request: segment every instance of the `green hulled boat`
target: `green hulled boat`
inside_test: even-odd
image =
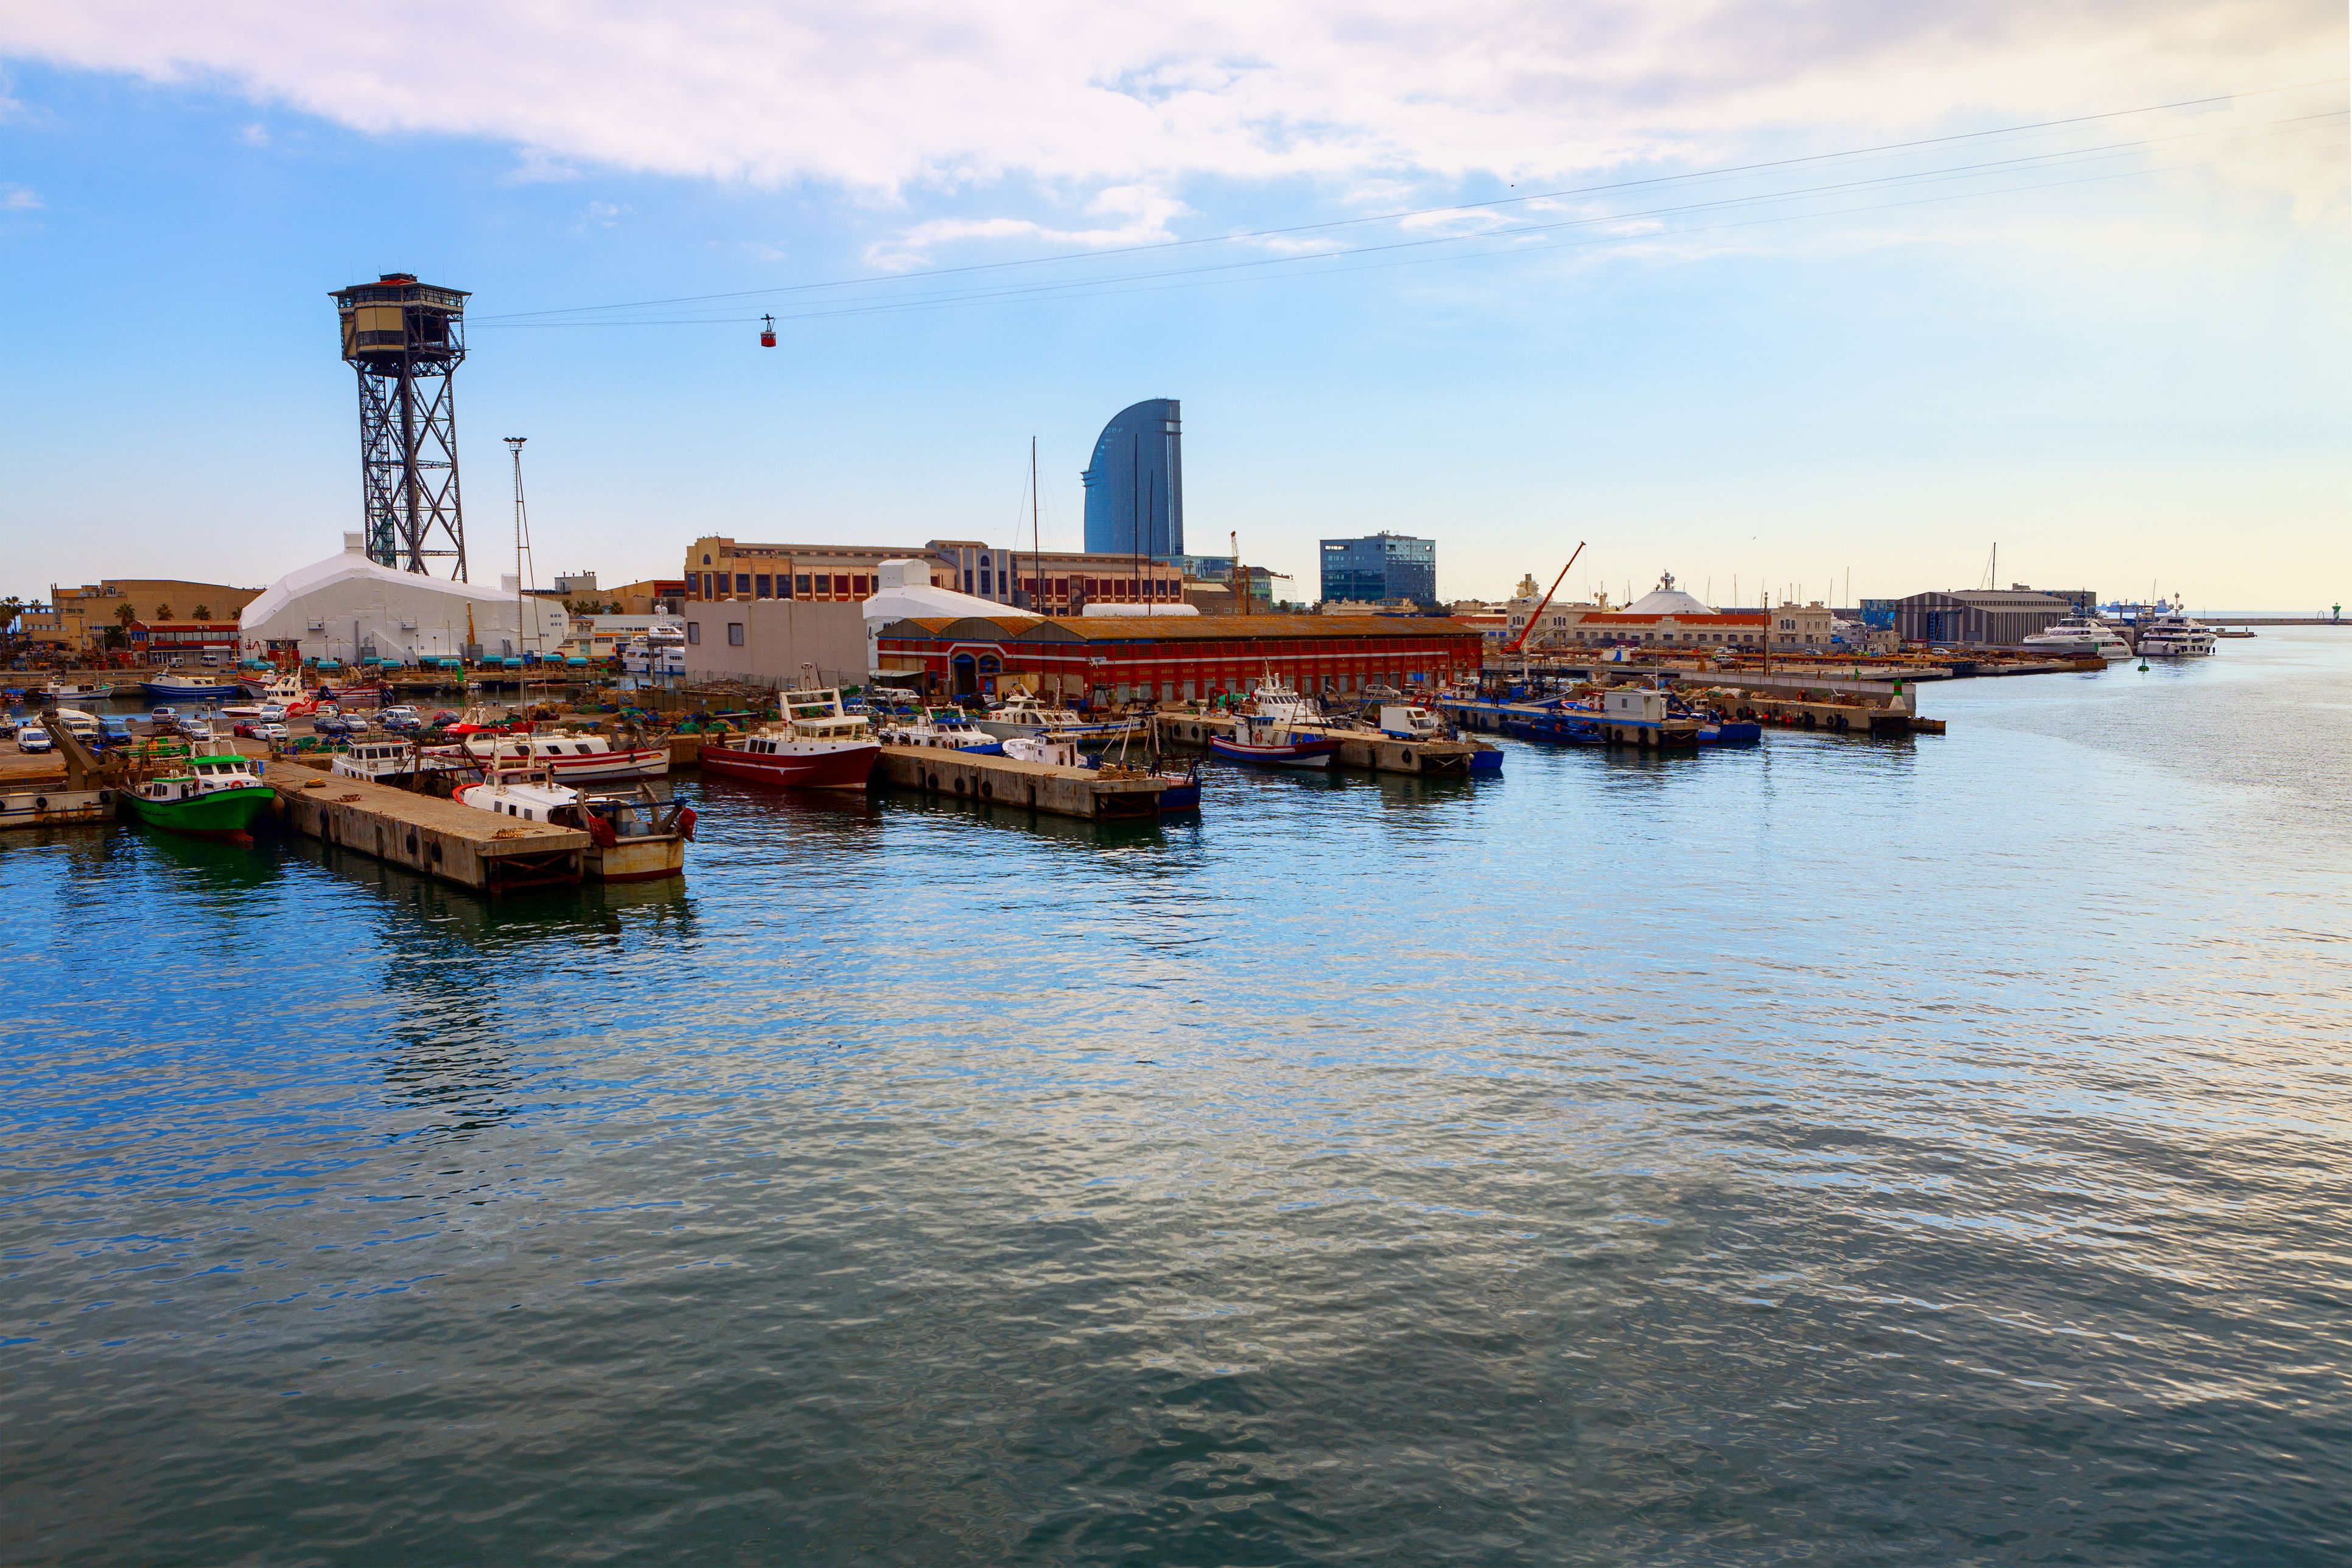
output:
[[[153,827],[189,835],[234,836],[246,834],[273,799],[274,792],[262,783],[248,759],[230,753],[173,758],[151,778],[117,792],[125,814]]]

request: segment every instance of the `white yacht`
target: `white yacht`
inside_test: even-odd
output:
[[[2209,656],[2216,652],[2217,641],[2212,632],[2179,610],[2159,616],[2139,627],[2138,653],[2144,658],[2160,658]]]
[[[2093,616],[2080,616],[2062,619],[2043,630],[2021,639],[2023,647],[2040,651],[2081,656],[2095,655],[2113,660],[2132,657],[2131,645],[2115,630]]]
[[[114,695],[115,689],[111,684],[102,683],[89,685],[52,680],[37,689],[35,695],[41,700],[59,704],[109,699]]]
[[[635,676],[682,677],[686,672],[684,628],[675,625],[660,625],[627,640],[621,651],[623,671]]]

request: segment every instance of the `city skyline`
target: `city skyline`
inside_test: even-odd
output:
[[[457,442],[473,479],[475,578],[489,573],[506,532],[499,437],[523,433],[540,558],[620,581],[662,574],[682,542],[707,532],[864,542],[949,535],[1027,544],[1029,438],[1038,438],[1044,543],[1079,549],[1089,442],[1111,412],[1158,388],[1187,405],[1189,546],[1316,580],[1318,540],[1389,531],[1440,540],[1443,597],[1498,598],[1589,544],[1564,593],[1644,588],[1667,568],[1692,587],[1853,582],[1854,597],[1975,585],[1998,542],[2001,579],[2257,609],[2339,596],[2352,572],[2348,513],[2342,8],[2179,4],[2060,22],[1995,5],[1958,42],[1916,21],[1781,41],[1759,13],[1644,12],[1499,6],[1482,26],[1525,43],[1514,67],[1474,59],[1432,24],[1292,30],[1213,13],[1129,26],[986,15],[954,46],[920,26],[879,67],[868,38],[800,21],[738,60],[711,46],[768,18],[721,5],[662,24],[679,48],[634,52],[601,24],[560,30],[493,6],[442,17],[435,72],[402,73],[417,41],[364,22],[361,41],[266,5],[229,20],[111,3],[0,15],[0,254],[27,300],[5,325],[11,593],[121,574],[261,582],[330,552],[362,514],[350,370],[337,358],[331,289],[400,268],[473,292]],[[743,93],[780,103],[855,58],[816,103],[739,113]],[[992,118],[975,83],[1033,88]],[[756,346],[760,314],[779,317],[779,349]],[[201,319],[205,353],[169,340]]]

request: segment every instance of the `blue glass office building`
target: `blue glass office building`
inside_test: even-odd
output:
[[[1085,547],[1087,553],[1164,558],[1184,553],[1180,402],[1163,398],[1138,403],[1118,413],[1102,430],[1089,467],[1081,476],[1085,485]]]
[[[1423,605],[1436,604],[1434,541],[1384,532],[1365,538],[1321,541],[1321,597],[1327,601],[1357,601],[1371,603],[1403,600]]]

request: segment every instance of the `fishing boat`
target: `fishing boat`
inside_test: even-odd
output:
[[[465,735],[457,745],[430,748],[427,754],[444,764],[497,769],[543,766],[554,782],[567,784],[629,782],[667,777],[671,759],[667,746],[634,746],[616,749],[605,737],[568,732],[495,734],[478,727],[470,730],[452,725],[450,732]]]
[[[1523,717],[1507,711],[1501,723],[1504,732],[1517,739],[1554,745],[1599,745],[1607,743],[1600,712],[1578,704],[1561,700],[1541,705],[1534,716]]]
[[[310,712],[315,705],[306,693],[299,671],[268,669],[241,671],[238,680],[242,689],[261,705],[274,704],[282,708],[291,716]]]
[[[330,771],[331,776],[353,779],[404,788],[417,788],[421,775],[457,775],[468,771],[465,763],[446,755],[443,751],[424,753],[406,741],[362,741],[337,753]]]
[[[497,773],[485,781],[458,786],[451,798],[459,805],[520,820],[583,829],[592,842],[583,854],[583,875],[604,881],[644,881],[682,875],[686,844],[691,840],[698,815],[683,803],[657,798],[641,786],[637,794],[590,794],[551,780],[540,770]]]
[[[886,725],[877,733],[883,744],[944,750],[980,755],[1004,754],[1004,742],[971,722],[967,717],[955,710],[936,710],[931,712]]]
[[[37,689],[33,695],[37,702],[62,705],[69,703],[110,699],[116,689],[110,684],[89,685],[52,680]]]
[[[225,701],[241,694],[243,689],[238,682],[203,673],[173,672],[140,681],[142,691],[152,700]]]
[[[866,715],[846,712],[836,689],[784,692],[782,700],[782,719],[740,736],[725,736],[719,744],[705,739],[699,761],[706,773],[782,786],[864,790],[881,751]]]
[[[1279,720],[1293,725],[1313,725],[1321,722],[1325,716],[1315,700],[1284,685],[1272,676],[1268,668],[1250,693],[1248,708],[1241,711],[1258,717]]]
[[[1160,778],[1164,786],[1156,799],[1161,816],[1199,810],[1201,803],[1201,775],[1198,762],[1180,773],[1130,765],[1098,753],[1090,755],[1082,751],[1076,737],[1060,735],[1008,738],[1003,743],[1003,754],[1012,760],[1097,770],[1108,778]]]
[[[274,799],[274,792],[261,780],[249,759],[236,754],[207,754],[194,751],[176,755],[152,749],[141,760],[152,770],[147,779],[116,791],[116,799],[127,816],[152,826],[186,836],[242,837]]]
[[[1055,731],[1087,739],[1114,740],[1136,731],[1137,721],[1125,718],[1092,722],[1071,709],[1045,705],[1024,687],[1015,687],[999,706],[976,721],[979,729],[1002,740]]]
[[[2068,616],[2021,639],[2021,646],[2032,650],[2081,657],[2095,655],[2110,660],[2132,658],[2131,644],[2105,624],[2092,616]]]
[[[1207,746],[1215,754],[1237,762],[1291,768],[1328,768],[1341,744],[1335,737],[1308,733],[1288,721],[1253,713],[1238,715],[1233,734],[1211,733]]]

